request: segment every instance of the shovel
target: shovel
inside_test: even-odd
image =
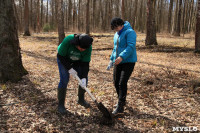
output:
[[[112,117],[110,113],[106,107],[100,102],[99,104],[96,99],[91,93],[88,89],[87,87],[81,87],[86,90],[86,91],[94,102],[98,108],[102,113],[104,117],[110,120],[112,120]],[[75,77],[78,81],[81,86],[82,86],[82,82],[78,76],[79,75],[75,75]]]

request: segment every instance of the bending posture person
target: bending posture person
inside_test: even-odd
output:
[[[64,105],[65,103],[66,91],[69,80],[69,74],[73,76],[78,75],[82,82],[82,85],[86,87],[87,86],[88,78],[89,67],[89,63],[91,59],[91,55],[93,38],[90,37],[86,34],[70,34],[72,35],[68,35],[58,47],[57,60],[59,71],[60,77],[60,81],[59,83],[57,93],[58,91],[57,97],[58,95],[58,110],[61,114],[65,114],[66,110]],[[90,107],[90,104],[85,101],[84,96],[85,91],[79,84],[78,93],[78,103],[86,108]]]
[[[125,104],[126,104],[127,88],[127,83],[134,69],[135,63],[136,61],[137,63],[136,44],[136,34],[135,32],[128,21],[124,21],[120,18],[113,18],[111,22],[111,29],[117,32],[115,33],[114,38],[114,47],[111,55],[109,64],[107,68],[107,70],[114,66],[113,74],[114,84],[118,97],[118,103],[116,109],[112,112],[115,116],[116,115],[120,113],[123,113]]]

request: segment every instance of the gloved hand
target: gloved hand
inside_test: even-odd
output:
[[[111,69],[114,65],[114,64],[110,59],[110,61],[106,69],[106,70],[110,70],[110,67]]]
[[[82,84],[79,85],[83,88],[86,87],[86,78],[82,78],[81,80]]]
[[[72,68],[67,72],[71,73],[69,74],[72,75],[74,78],[76,74],[77,76],[77,72]]]

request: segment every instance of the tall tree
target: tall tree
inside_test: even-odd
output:
[[[145,45],[157,45],[156,33],[155,18],[155,6],[156,0],[148,0],[147,3],[147,22],[146,27],[147,25],[146,29],[147,28],[146,36]]]
[[[0,0],[0,54],[0,82],[5,82],[9,80],[13,82],[18,82],[16,81],[20,80],[23,75],[27,74],[27,72],[24,68],[22,64],[21,53],[20,49],[18,36],[16,23],[16,19],[14,15],[14,0]]]
[[[90,32],[90,14],[89,9],[90,5],[89,7],[90,3],[90,0],[87,0],[86,11],[86,34],[88,34],[89,36]]]
[[[47,1],[47,2],[46,8],[47,7],[46,11],[47,9],[46,14],[46,23],[48,23],[48,16],[49,12],[48,9],[49,7],[48,0]]]
[[[30,18],[29,16],[30,22],[29,20],[30,24],[30,27],[33,27],[33,21],[32,23],[33,16],[32,18],[33,14],[33,0],[30,0],[30,15],[29,13]]]
[[[62,42],[65,37],[64,28],[64,15],[62,6],[63,4],[63,0],[58,0],[58,16],[57,20],[58,26],[59,42],[59,44]]]
[[[81,31],[81,6],[82,0],[79,0],[78,9],[78,31]]]
[[[73,22],[73,31],[75,31],[76,23],[76,15],[77,17],[76,10],[76,5],[75,0],[74,0],[74,4],[73,7],[74,5],[73,10],[73,18],[72,16]]]
[[[37,3],[37,32],[40,32],[40,0],[38,0]]]
[[[125,9],[124,0],[122,0],[121,13],[121,18],[124,19],[125,19]]]
[[[72,0],[67,0],[69,1],[68,8],[68,25],[67,26],[69,27],[67,27],[70,31],[71,27],[72,23],[73,25],[72,20]]]
[[[168,15],[168,33],[172,32],[171,31],[171,20],[172,16],[173,4],[173,0],[170,0],[170,3]]]
[[[23,29],[21,23],[19,19],[18,13],[15,2],[14,4],[14,10],[17,21],[17,24],[19,32],[20,32],[24,31],[21,29]]]
[[[200,0],[198,0],[198,8],[196,18],[196,28],[195,41],[195,51],[199,53],[200,53]]]
[[[41,0],[41,11],[40,24],[42,28],[43,26],[43,0]]]
[[[95,30],[96,26],[96,15],[97,17],[96,12],[96,0],[93,0],[93,6],[92,17],[93,17],[92,21],[92,25],[93,27],[92,26],[93,32]]]
[[[135,3],[134,10],[133,19],[133,23],[132,26],[134,30],[135,28],[136,18],[137,14],[138,0],[135,0],[135,1],[134,5]]]
[[[55,12],[54,8],[55,6],[54,5],[55,1],[53,0],[51,0],[51,20],[50,24],[53,29],[54,25],[54,16]]]
[[[24,22],[25,20],[24,25],[24,36],[30,36],[29,25],[29,11],[28,0],[25,0],[25,4],[24,13]]]
[[[182,7],[182,0],[177,0],[178,4],[177,2],[178,6],[177,4],[179,11],[178,9],[178,14],[177,23],[175,27],[175,29],[173,35],[178,36],[180,36],[180,31],[181,27],[180,29],[181,19],[181,14],[182,10],[181,12],[182,8],[181,5]]]

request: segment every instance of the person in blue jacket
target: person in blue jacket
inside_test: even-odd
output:
[[[111,113],[115,115],[125,112],[124,111],[124,107],[126,103],[127,89],[127,83],[134,69],[135,63],[137,62],[136,45],[136,33],[132,28],[129,22],[128,21],[124,21],[120,18],[113,18],[111,22],[111,29],[117,32],[115,33],[114,38],[114,46],[110,59],[109,65],[107,66],[107,70],[109,70],[114,66],[113,74],[114,84],[118,97],[118,101],[116,109]]]

